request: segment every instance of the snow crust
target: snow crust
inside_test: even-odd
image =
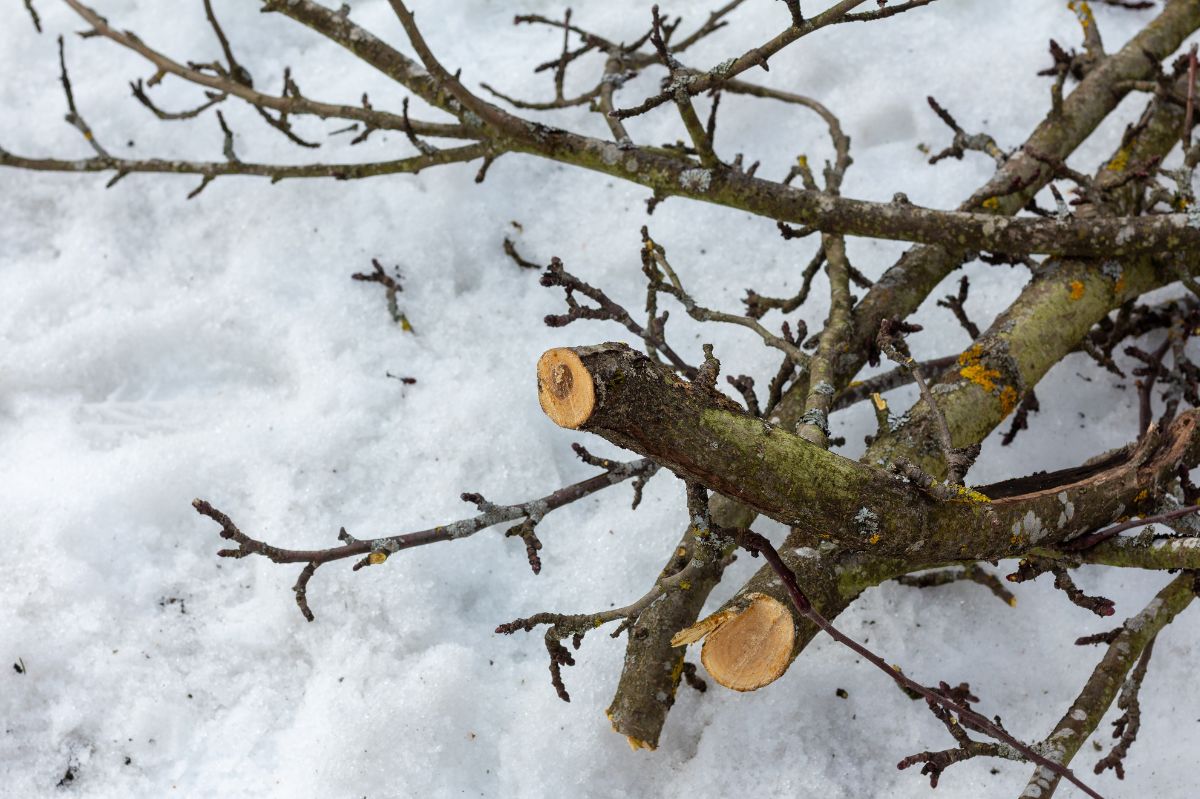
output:
[[[188,505],[198,495],[230,513],[247,532],[288,547],[328,546],[341,526],[360,537],[419,529],[474,513],[457,495],[476,490],[497,503],[525,500],[592,473],[569,452],[572,440],[616,456],[603,442],[555,428],[537,408],[533,364],[545,348],[625,338],[615,325],[542,326],[563,301],[502,255],[506,234],[533,260],[562,256],[569,269],[636,309],[642,301],[637,229],[646,221],[695,296],[710,306],[737,309],[742,291],[793,292],[814,244],[782,241],[769,221],[671,198],[646,220],[642,188],[510,154],[476,187],[473,165],[350,183],[220,179],[189,203],[193,179],[133,175],[106,192],[103,177],[0,171],[0,536],[0,795],[113,797],[716,796],[929,797],[927,780],[892,764],[914,751],[952,746],[938,721],[846,651],[818,640],[777,684],[754,694],[682,689],[657,753],[632,752],[603,717],[623,659],[625,641],[590,635],[566,676],[572,703],[554,697],[539,635],[494,636],[496,623],[540,610],[584,611],[630,601],[649,586],[686,522],[680,484],[660,474],[635,513],[624,486],[550,515],[541,525],[543,574],[531,576],[520,544],[495,532],[402,554],[354,575],[343,564],[322,567],[308,590],[318,620],[306,625],[291,599],[298,568],[216,559],[217,529]],[[917,143],[940,149],[950,137],[923,100],[931,93],[969,130],[987,129],[1004,148],[1018,145],[1049,108],[1047,38],[1078,47],[1078,23],[1064,4],[1039,0],[947,0],[886,22],[828,29],[785,51],[752,79],[815,96],[841,116],[854,148],[846,195],[954,207],[992,172],[981,155],[928,167]],[[1045,581],[1019,586],[1015,611],[972,584],[921,591],[889,584],[868,592],[838,623],[925,682],[966,680],[1015,735],[1040,740],[1065,711],[1100,654],[1070,642],[1108,624],[1065,602]],[[145,64],[112,44],[70,36],[82,26],[61,3],[37,1],[47,32],[37,37],[18,2],[6,6],[0,31],[0,146],[21,154],[83,157],[89,149],[63,117],[53,36],[64,32],[79,108],[112,151],[135,156],[222,157],[216,120],[160,124],[128,96],[126,81],[151,75]],[[1013,449],[988,439],[975,482],[1069,465],[1136,436],[1135,396],[1085,359],[1070,357],[1039,388],[1042,409]],[[1192,792],[1200,703],[1190,685],[1200,628],[1191,610],[1163,633],[1142,696],[1144,723],[1121,785],[1110,774],[1089,779],[1106,795],[1185,796]],[[430,45],[474,87],[483,79],[518,97],[549,98],[552,83],[530,67],[557,54],[558,33],[509,24],[514,11],[561,14],[558,1],[415,3]],[[214,4],[258,86],[280,86],[284,64],[311,97],[399,109],[400,90],[308,31],[245,1]],[[816,165],[830,153],[817,119],[798,110],[724,97],[716,147],[764,161],[760,174],[781,175],[800,151]],[[98,11],[179,59],[219,58],[200,3],[104,0]],[[348,149],[334,122],[299,122],[303,134],[328,143],[313,154],[286,143],[245,108],[226,108],[243,160],[367,159],[406,148],[400,135]],[[728,374],[772,375],[776,357],[743,330],[699,329],[674,308],[668,332],[691,358],[711,340]],[[753,0],[687,62],[711,66],[774,34],[787,18],[783,4]],[[1021,764],[979,761],[953,767],[936,791],[940,798],[1017,795],[1032,771]],[[1084,569],[1080,585],[1116,599],[1119,619],[1143,609],[1165,576]],[[982,326],[1018,294],[1025,272],[973,264],[970,310]],[[613,38],[634,39],[650,18],[645,2],[578,3],[574,20]],[[378,287],[349,280],[374,257],[402,267],[410,336],[391,323]],[[919,356],[940,356],[968,343],[948,312],[928,303],[913,344]],[[1129,99],[1069,163],[1087,172],[1110,153],[1142,101]],[[1108,49],[1115,50],[1153,15],[1095,6]],[[398,46],[403,37],[385,1],[352,2],[351,18]],[[902,244],[852,240],[849,255],[871,277],[892,264]],[[664,143],[683,135],[667,109],[629,123],[638,142]],[[830,420],[856,457],[874,420],[864,406]],[[155,96],[172,109],[197,101],[199,92],[168,80]],[[545,118],[607,136],[599,117],[575,111]],[[828,307],[821,278],[801,315],[818,330]],[[756,565],[743,558],[710,601],[715,607]],[[601,65],[595,58],[573,71],[567,91],[586,89]],[[637,78],[618,95],[629,102],[655,89],[658,72]],[[1098,754],[1087,744],[1075,764],[1086,775]],[[701,22],[709,6],[688,6],[684,29]],[[908,389],[892,395],[893,408],[912,402]],[[1096,737],[1107,749],[1107,718]]]

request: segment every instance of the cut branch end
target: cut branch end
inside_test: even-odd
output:
[[[567,429],[577,429],[589,419],[595,408],[595,392],[594,381],[579,356],[569,348],[556,348],[547,351],[539,360],[537,367],[539,401],[544,412],[556,424]]]
[[[771,683],[785,672],[790,663],[794,646],[795,630],[793,617],[787,606],[767,594],[755,593],[746,597],[749,605],[740,613],[730,610],[719,612],[676,634],[671,643],[678,646],[704,639],[701,660],[706,669],[718,684],[737,691],[752,691]]]

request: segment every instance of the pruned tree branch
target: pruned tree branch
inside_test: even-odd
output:
[[[1051,41],[1051,110],[1021,146],[1006,151],[986,132],[969,133],[941,103],[927,99],[953,138],[930,162],[980,151],[995,162],[994,175],[954,210],[916,206],[895,186],[889,203],[842,196],[852,143],[837,116],[816,97],[752,83],[745,74],[801,39],[831,25],[883,20],[933,3],[841,0],[815,15],[787,0],[779,34],[706,70],[684,64],[745,3],[735,0],[687,23],[652,6],[629,41],[594,33],[574,14],[516,16],[514,24],[548,26],[554,33],[554,56],[532,67],[552,81],[551,100],[520,99],[440,57],[408,2],[388,0],[406,44],[392,46],[339,10],[308,0],[260,0],[259,7],[305,27],[388,77],[403,94],[392,106],[310,99],[286,64],[278,95],[256,86],[236,34],[222,25],[210,0],[200,3],[220,55],[209,62],[169,56],[77,0],[64,0],[87,26],[82,34],[139,55],[154,72],[130,83],[134,99],[164,123],[215,115],[223,160],[123,159],[98,140],[70,78],[63,39],[57,53],[67,118],[91,151],[79,158],[0,153],[0,165],[37,171],[107,173],[110,187],[130,174],[184,173],[201,178],[192,198],[219,177],[362,179],[478,160],[477,182],[504,153],[574,166],[645,187],[648,213],[669,196],[711,203],[769,220],[784,239],[820,239],[815,256],[797,268],[797,294],[776,299],[748,289],[744,315],[702,305],[645,227],[640,252],[646,316],[617,303],[618,290],[588,284],[553,257],[540,282],[564,292],[566,310],[543,319],[553,328],[582,321],[615,322],[641,343],[645,353],[617,344],[552,349],[538,363],[538,391],[543,410],[559,426],[594,434],[644,457],[623,464],[575,449],[600,474],[530,501],[500,507],[470,492],[477,516],[422,531],[360,540],[342,530],[338,547],[290,550],[245,534],[229,516],[201,499],[193,503],[233,545],[219,554],[300,564],[294,597],[309,621],[308,583],[324,563],[356,557],[355,570],[403,549],[462,538],[503,522],[522,544],[533,573],[542,569],[538,525],[547,512],[631,479],[636,507],[645,481],[663,466],[685,481],[688,525],[647,590],[623,606],[587,612],[542,611],[499,625],[500,634],[543,627],[552,687],[569,702],[564,672],[589,631],[605,625],[628,635],[622,676],[607,714],[634,748],[656,748],[680,681],[699,682],[683,648],[700,642],[700,660],[718,685],[752,691],[775,681],[822,630],[923,699],[957,746],[905,756],[935,785],[950,765],[977,757],[1005,757],[1038,765],[1025,795],[1048,796],[1064,776],[1095,796],[1067,767],[1122,685],[1116,745],[1096,768],[1118,771],[1141,722],[1138,698],[1155,635],[1190,601],[1200,560],[1195,512],[1200,493],[1187,474],[1200,458],[1200,370],[1186,349],[1200,322],[1196,298],[1147,304],[1142,295],[1177,282],[1200,295],[1193,267],[1200,250],[1200,214],[1192,186],[1200,148],[1192,142],[1198,65],[1195,46],[1165,71],[1161,64],[1200,27],[1200,2],[1167,0],[1146,27],[1116,52],[1106,52],[1095,15],[1086,3],[1070,3],[1081,30],[1075,50]],[[918,588],[973,581],[1012,605],[1016,597],[983,563],[1019,557],[1013,583],[1048,573],[1070,601],[1104,617],[1116,612],[1113,601],[1085,593],[1070,575],[1081,565],[1185,571],[1144,611],[1110,633],[1080,639],[1110,647],[1070,712],[1042,744],[1029,746],[977,711],[969,684],[924,686],[838,630],[831,621],[864,591],[892,578]],[[1138,392],[1130,445],[1070,469],[971,488],[964,481],[988,434],[1013,412],[1007,445],[1040,406],[1034,388],[1053,366],[1080,350]],[[983,333],[967,313],[968,279],[941,301],[973,341],[962,353],[921,361],[919,327],[908,320],[954,269],[972,260],[1027,265],[1032,278]],[[770,176],[725,133],[731,105],[752,100],[817,114],[827,129],[834,156],[820,169],[801,153],[785,176]],[[373,161],[269,164],[242,158],[252,145],[223,112],[244,102],[272,129],[305,150],[324,146],[316,120],[338,120],[352,147],[379,131],[400,131],[399,149]],[[673,301],[695,322],[743,326],[774,351],[775,373],[721,377],[713,346],[669,343],[665,327]],[[1149,103],[1106,161],[1090,174],[1067,161],[1130,92],[1146,92]],[[869,397],[878,426],[859,462],[831,453],[830,415]],[[917,244],[874,281],[846,255],[852,235]],[[698,616],[739,546],[768,563],[704,620]],[[538,122],[528,114],[571,109],[601,113],[610,140]],[[630,119],[672,105],[675,142],[657,146],[634,141]],[[378,262],[353,278],[382,285],[393,320],[412,331],[398,304],[399,276]],[[821,330],[797,317],[823,267],[829,281],[829,312]],[[171,78],[199,91],[180,111],[159,105],[154,90]],[[792,528],[779,548],[749,529],[759,514]],[[882,393],[912,383],[921,399],[904,413],[894,412]],[[649,96],[630,97],[630,80],[641,73],[665,77]],[[858,372],[883,354],[899,367],[856,383]],[[760,285],[755,264],[735,264],[742,284]],[[539,268],[505,239],[504,252],[522,268]],[[431,121],[409,115],[413,98],[424,103]],[[597,68],[585,83],[567,79],[593,63]],[[776,327],[763,321],[775,309],[789,317]],[[1035,199],[1044,188],[1054,199],[1049,211]],[[25,9],[39,32],[42,21],[28,0]],[[1178,146],[1183,166],[1165,165]]]

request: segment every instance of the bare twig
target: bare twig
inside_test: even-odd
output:
[[[197,512],[214,520],[221,526],[221,537],[235,543],[238,547],[219,551],[221,557],[241,558],[257,554],[276,563],[302,563],[307,564],[294,589],[298,606],[308,621],[315,619],[308,605],[306,592],[308,582],[317,568],[325,563],[360,556],[353,569],[384,563],[389,556],[405,549],[469,537],[480,531],[505,522],[521,519],[532,529],[547,513],[628,479],[647,477],[659,468],[649,458],[623,463],[610,463],[603,473],[560,489],[538,499],[507,506],[492,505],[477,494],[463,494],[462,498],[477,505],[481,512],[474,517],[416,532],[365,539],[354,538],[342,528],[338,536],[342,546],[313,550],[297,550],[282,548],[254,538],[242,532],[228,516],[203,500],[197,499],[192,502]]]

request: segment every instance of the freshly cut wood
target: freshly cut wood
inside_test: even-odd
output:
[[[569,348],[555,348],[544,353],[537,366],[539,400],[543,410],[556,425],[575,430],[590,417],[595,407],[595,390],[593,379],[577,354]]]
[[[640,352],[617,342],[548,352],[539,365],[544,409],[561,425],[597,434],[614,444],[652,459],[677,474],[744,503],[755,511],[795,528],[780,554],[818,610],[828,618],[836,615],[866,587],[922,566],[933,567],[969,558],[986,560],[1022,556],[1035,547],[1053,546],[1128,516],[1151,512],[1161,486],[1183,465],[1200,460],[1200,409],[1183,413],[1164,430],[1152,430],[1134,447],[1121,449],[1081,467],[937,495],[876,466],[846,459],[748,412],[708,384],[684,380]],[[701,660],[719,685],[753,691],[777,678],[818,629],[793,611],[786,590],[771,572],[759,572],[702,631],[688,628],[697,640],[707,635]],[[829,560],[809,555],[831,545],[840,551],[837,569],[829,569]],[[773,604],[747,601],[756,593],[772,598]],[[775,629],[773,609],[786,617]],[[653,736],[633,735],[649,743]]]
[[[772,682],[784,673],[791,661],[795,636],[794,619],[788,607],[773,597],[758,592],[744,597],[744,610],[725,609],[676,634],[671,641],[674,646],[684,646],[704,638],[701,660],[710,676],[720,685],[738,691],[752,691]]]

